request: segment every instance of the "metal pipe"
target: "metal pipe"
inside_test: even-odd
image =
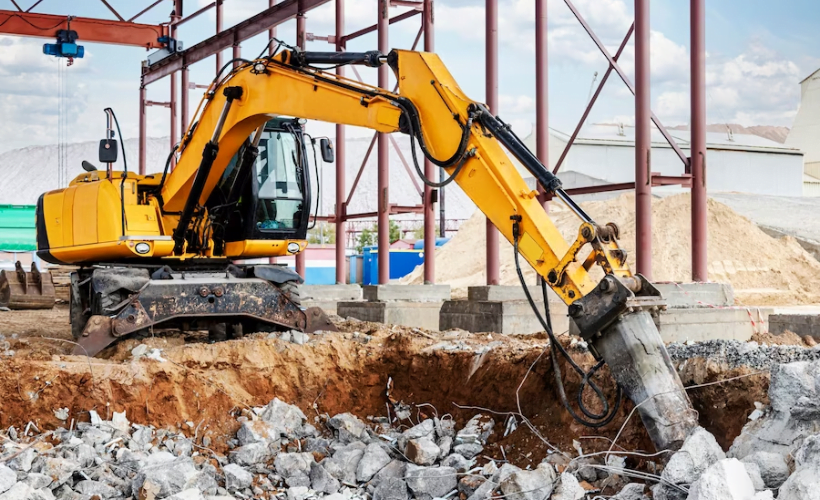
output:
[[[498,114],[498,0],[486,0],[485,18],[486,26],[485,66],[486,76],[486,85],[485,89],[487,105],[491,113]],[[498,231],[489,219],[486,219],[486,277],[488,285],[500,285],[499,261],[499,235]]]
[[[188,67],[184,67],[181,73],[180,107],[180,140],[187,130],[189,115],[189,71]]]
[[[275,25],[268,30],[268,54],[273,56],[274,50],[274,44],[270,41],[277,36],[277,29]],[[279,0],[269,0],[269,8],[273,7]],[[342,0],[336,0],[339,1],[344,1]]]
[[[242,58],[241,57],[241,46],[237,40],[232,47],[232,57],[235,61],[234,60],[233,67],[235,68],[237,67],[242,63],[236,59]]]
[[[175,72],[170,75],[170,110],[170,147],[172,150],[177,143],[177,76]],[[171,17],[172,18],[172,22],[178,19],[178,0],[175,0],[175,10]],[[170,36],[175,39],[177,35],[177,30],[176,26],[172,24],[170,31]],[[172,158],[170,169],[172,172],[176,165],[176,157]]]
[[[635,0],[635,118],[636,134],[635,145],[636,163],[635,167],[636,219],[636,271],[650,280],[652,279],[652,203],[650,170],[651,166],[651,121],[650,64],[650,23],[649,0]]]
[[[298,11],[296,19],[296,31],[297,45],[300,49],[305,50],[306,19],[304,15],[302,1],[298,1]],[[304,278],[306,277],[306,250],[295,254],[295,269],[297,274]],[[234,58],[238,57],[235,52]],[[318,178],[315,182],[319,182]]]
[[[335,204],[336,226],[335,258],[336,264],[336,284],[343,284],[347,282],[347,276],[345,263],[346,245],[346,224],[344,199],[346,187],[345,182],[346,169],[345,156],[345,126],[337,123],[335,132],[336,140],[336,156],[335,160],[336,174],[336,200]],[[335,21],[336,51],[341,52],[345,49],[342,40],[345,28],[344,15],[344,0],[336,0],[335,11]],[[340,66],[336,68],[336,75],[344,76],[344,67]]]
[[[549,169],[549,119],[548,111],[549,107],[548,100],[548,49],[547,26],[547,0],[535,0],[535,38],[536,50],[535,59],[536,95],[536,154],[538,159]],[[545,188],[539,183],[538,188],[540,201],[546,210],[548,210],[548,198]]]
[[[690,6],[691,46],[691,63],[690,67],[691,81],[691,136],[690,165],[692,177],[691,200],[691,221],[692,281],[708,281],[707,232],[708,217],[707,213],[706,164],[706,81],[705,13],[705,0],[691,0]]]
[[[379,133],[377,138],[378,148],[378,163],[377,167],[378,173],[378,189],[377,193],[378,203],[378,284],[386,284],[389,280],[390,255],[389,250],[390,243],[389,224],[390,207],[389,200],[389,146],[387,134]],[[377,16],[378,50],[384,54],[389,51],[388,31],[389,27],[389,0],[379,0]],[[378,86],[385,89],[388,84],[388,65],[381,65],[378,69]]]
[[[218,35],[222,32],[223,28],[223,19],[224,15],[223,8],[223,0],[216,0],[216,35]],[[223,59],[223,54],[221,50],[216,53],[216,66],[215,75],[222,67],[224,62]]]
[[[139,152],[139,165],[138,170],[140,175],[146,175],[146,161],[147,139],[146,103],[147,92],[146,87],[141,86],[139,92],[139,144],[138,148]]]
[[[424,245],[423,251],[424,255],[424,284],[435,284],[435,250],[436,246],[435,207],[433,200],[433,189],[425,184],[423,195],[424,214],[423,219],[424,227],[423,231]],[[424,52],[434,52],[435,46],[433,0],[424,0],[422,23],[424,34]],[[436,167],[425,157],[424,166],[425,177],[432,180],[436,180]],[[444,189],[439,189],[437,193],[442,193]]]

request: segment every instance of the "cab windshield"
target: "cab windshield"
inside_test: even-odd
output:
[[[259,155],[257,159],[256,172],[258,184],[257,227],[262,230],[271,229],[294,229],[299,228],[303,214],[304,199],[301,163],[301,150],[294,135],[286,132],[264,132],[259,144]]]

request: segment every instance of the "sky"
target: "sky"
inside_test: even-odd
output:
[[[820,67],[820,9],[815,0],[723,0],[707,2],[707,122],[790,126],[799,104],[799,82]],[[102,139],[105,126],[104,107],[114,108],[126,138],[137,136],[140,67],[148,52],[140,48],[84,43],[86,56],[67,68],[65,60],[42,54],[42,43],[53,43],[50,39],[0,36],[0,152],[35,145],[56,144],[60,137],[57,126],[61,108],[67,143]],[[564,132],[572,131],[588,101],[592,87],[606,72],[607,62],[561,0],[549,0],[548,17],[549,67],[549,126]],[[689,2],[682,0],[652,0],[651,5],[652,109],[665,125],[681,125],[689,122]],[[534,0],[499,0],[499,115],[523,137],[530,133],[535,119]],[[484,101],[484,0],[435,0],[436,50],[467,94],[477,101]],[[633,3],[629,0],[575,0],[574,4],[613,54],[632,23]],[[587,122],[633,124],[634,103],[626,86],[613,73]],[[115,19],[99,0],[43,0],[33,12]],[[346,29],[348,33],[376,23],[376,0],[346,0]],[[214,34],[215,16],[213,9],[180,27],[178,38],[188,47]],[[267,0],[224,0],[226,28],[267,8]],[[318,36],[333,35],[335,1],[331,2],[307,14],[307,31]],[[419,30],[419,16],[390,26],[390,46],[409,49]],[[169,135],[169,110],[153,106],[147,111],[149,136],[160,137]],[[215,61],[213,57],[191,66],[191,82],[206,84],[215,76]],[[108,0],[127,19],[154,0]],[[155,24],[167,21],[173,1],[165,0],[139,20]],[[243,57],[255,56],[265,49],[267,36],[261,35],[242,43]],[[148,86],[149,100],[168,101],[169,85],[167,78]],[[347,50],[362,51],[376,49],[376,33],[353,40]],[[283,41],[295,44],[295,20],[281,25],[278,34]],[[312,122],[307,126],[312,135],[334,135],[332,125]],[[634,53],[631,40],[620,61],[631,78]],[[185,0],[185,16],[208,4],[211,0]],[[308,43],[308,50],[333,50],[333,46],[319,40]],[[375,83],[375,70],[359,70],[366,82]],[[190,90],[191,111],[202,95],[202,90]],[[348,137],[370,136],[366,129],[350,129]],[[0,0],[0,9],[15,10],[11,0]],[[36,0],[17,0],[24,10]],[[66,95],[61,104],[59,86],[62,81]],[[391,16],[405,10],[392,8]]]

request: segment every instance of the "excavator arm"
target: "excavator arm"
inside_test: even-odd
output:
[[[637,406],[655,446],[662,449],[678,446],[697,422],[688,399],[667,354],[651,316],[664,306],[659,293],[646,279],[629,271],[625,252],[618,245],[618,228],[614,224],[598,225],[563,191],[560,181],[526,147],[505,123],[490,113],[486,106],[467,97],[436,54],[394,50],[385,56],[378,53],[318,53],[284,50],[276,55],[246,63],[209,90],[203,112],[181,143],[182,152],[178,165],[162,188],[163,212],[180,214],[175,239],[179,245],[190,220],[190,211],[207,200],[234,154],[252,133],[273,116],[282,115],[364,127],[381,132],[401,132],[409,135],[413,144],[413,161],[421,175],[415,142],[426,158],[444,169],[553,290],[569,307],[570,315],[595,356],[609,364],[612,375]],[[564,202],[579,218],[579,231],[573,242],[566,242],[508,155],[514,156],[550,194]],[[356,82],[319,69],[316,64],[362,64],[374,67],[388,63],[398,80],[398,93]],[[589,276],[594,265],[603,269],[605,276],[600,283]]]

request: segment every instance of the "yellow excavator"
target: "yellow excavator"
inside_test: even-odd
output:
[[[100,161],[110,165],[105,175],[90,164],[67,188],[43,194],[37,206],[38,255],[46,261],[84,266],[72,276],[71,323],[81,351],[92,355],[122,336],[156,327],[208,328],[214,338],[262,328],[328,329],[330,324],[321,312],[301,309],[298,298],[299,277],[285,268],[269,265],[233,265],[236,260],[301,253],[311,209],[308,142],[299,120],[308,119],[370,128],[383,133],[401,132],[410,137],[416,171],[429,186],[442,186],[454,180],[515,248],[542,278],[544,299],[548,286],[569,305],[569,315],[599,363],[586,372],[573,362],[552,333],[548,310],[541,314],[525,285],[526,296],[552,340],[556,383],[565,406],[577,421],[596,428],[608,424],[616,414],[623,393],[634,401],[656,448],[676,448],[698,421],[651,317],[665,306],[658,290],[642,276],[630,273],[615,224],[598,225],[565,193],[559,180],[528,150],[507,124],[491,114],[486,106],[467,97],[436,54],[408,51],[349,53],[305,52],[280,42],[273,55],[243,62],[212,83],[177,149],[178,160],[175,170],[147,176],[111,170],[117,149],[110,123],[100,149]],[[578,238],[567,244],[507,154],[514,156],[552,196],[566,204],[580,219]],[[350,64],[391,67],[398,82],[398,93],[337,76],[326,68]],[[574,407],[565,396],[557,353],[562,353],[582,380]],[[605,362],[617,384],[617,401],[612,405],[592,378]],[[437,183],[423,177],[415,143],[426,158],[446,171],[449,177]],[[324,161],[333,161],[332,143],[322,139],[320,149]],[[603,269],[606,277],[596,282],[588,273],[594,265]],[[593,410],[583,390],[591,390],[600,402]]]

